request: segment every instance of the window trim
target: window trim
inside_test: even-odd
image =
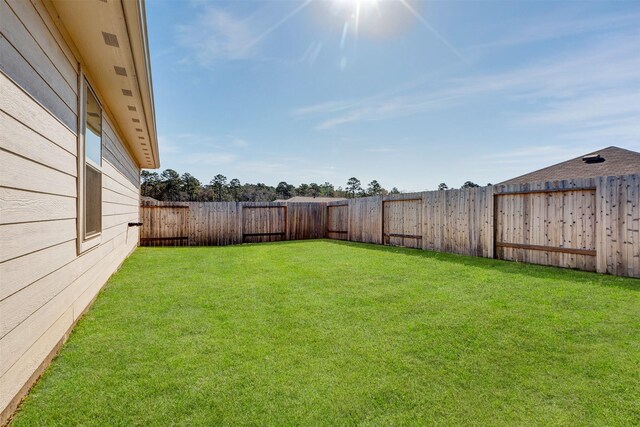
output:
[[[78,123],[77,146],[77,218],[76,222],[77,228],[77,252],[80,254],[88,250],[98,246],[102,243],[102,209],[100,219],[101,224],[99,232],[89,235],[85,235],[86,221],[86,176],[85,167],[88,166],[103,174],[102,165],[102,141],[104,133],[101,127],[100,165],[97,165],[89,159],[86,158],[85,143],[86,124],[85,120],[86,112],[86,96],[89,90],[96,100],[102,112],[101,123],[104,124],[104,108],[97,95],[91,86],[81,67],[78,76]]]

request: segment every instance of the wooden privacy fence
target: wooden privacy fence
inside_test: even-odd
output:
[[[141,208],[141,216],[143,224],[141,232],[141,246],[220,246],[244,243],[255,243],[288,240],[316,239],[326,237],[325,229],[326,225],[325,204],[317,203],[299,203],[295,204],[277,203],[202,202],[167,202],[143,201]]]
[[[159,205],[152,205],[148,204],[141,207],[141,217],[143,225],[143,235],[140,242],[144,246],[189,246],[189,216],[190,210],[189,206],[165,204]]]
[[[173,245],[226,245],[243,243],[324,238],[398,246],[564,267],[640,278],[640,174],[626,176],[579,179],[517,185],[501,185],[475,188],[360,198],[326,203],[203,203],[143,202],[141,243],[146,246]]]

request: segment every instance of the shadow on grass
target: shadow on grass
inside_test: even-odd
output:
[[[330,239],[311,239],[307,240],[249,243],[222,247],[204,246],[191,246],[157,247],[152,249],[210,250],[214,248],[228,250],[242,250],[249,247],[253,248],[267,246],[290,246],[303,245],[313,242],[323,242],[335,245],[356,248],[362,250],[390,253],[396,253],[433,260],[465,267],[487,269],[504,274],[519,276],[525,276],[543,279],[553,279],[557,281],[565,281],[573,283],[597,284],[601,286],[615,287],[637,292],[640,291],[640,279],[616,276],[557,267],[477,257],[418,249]]]
[[[336,245],[353,247],[365,250],[377,251],[389,253],[396,253],[428,259],[436,259],[440,262],[475,268],[489,269],[504,274],[526,276],[544,279],[552,278],[556,280],[569,281],[573,283],[596,283],[602,286],[615,287],[638,292],[640,288],[640,280],[635,278],[622,277],[557,267],[477,257],[418,249],[336,240],[324,239],[323,241]]]

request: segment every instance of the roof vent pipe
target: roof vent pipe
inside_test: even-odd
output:
[[[587,155],[582,158],[583,162],[587,163],[588,164],[601,163],[605,161],[605,159],[598,154],[594,154],[590,155]]]

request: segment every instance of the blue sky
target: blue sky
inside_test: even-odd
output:
[[[610,145],[640,150],[640,2],[468,1],[319,0],[305,1],[148,1],[147,6],[161,166],[191,173],[205,183],[218,173],[247,182],[263,182],[275,186],[281,179],[293,184],[328,181],[342,187],[354,175],[365,184],[376,178],[384,187],[412,191],[435,189],[440,181],[456,188],[468,179],[480,184],[493,183]]]

